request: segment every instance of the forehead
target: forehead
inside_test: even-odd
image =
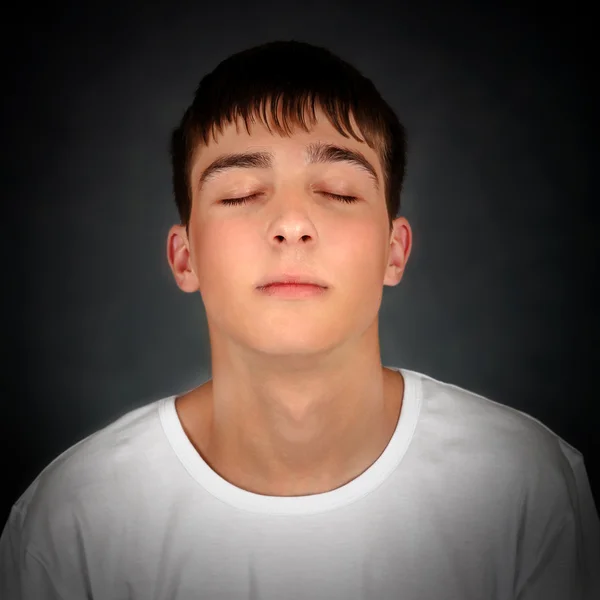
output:
[[[309,144],[316,142],[329,143],[360,151],[374,165],[380,176],[382,172],[379,154],[364,141],[359,141],[348,132],[344,135],[337,130],[322,110],[317,106],[315,110],[315,119],[305,117],[307,131],[300,124],[284,122],[279,113],[277,123],[272,115],[268,114],[266,125],[262,119],[252,115],[245,121],[240,117],[229,123],[225,123],[221,130],[215,127],[214,136],[210,134],[207,145],[200,144],[195,153],[191,171],[195,171],[221,155],[249,150],[268,150],[276,154],[280,151],[300,159],[305,158],[305,150]],[[350,115],[352,130],[360,139],[365,140],[354,118]]]

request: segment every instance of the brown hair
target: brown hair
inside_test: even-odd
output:
[[[351,136],[366,143],[377,152],[383,168],[386,203],[391,230],[393,220],[400,210],[400,195],[405,173],[406,155],[406,139],[405,130],[393,110],[383,99],[372,82],[351,65],[324,48],[293,40],[270,42],[235,54],[224,60],[201,80],[193,100],[171,138],[172,179],[175,201],[181,222],[188,229],[191,210],[191,192],[190,171],[197,150],[203,144],[207,146],[210,132],[216,141],[216,130],[222,132],[224,125],[236,122],[240,116],[248,129],[249,119],[258,118],[269,130],[268,113],[272,116],[276,131],[281,135],[290,135],[294,124],[309,132],[305,119],[309,108],[314,123],[316,104],[321,108],[333,126],[345,137]],[[364,139],[359,138],[353,128],[349,117],[352,115]]]

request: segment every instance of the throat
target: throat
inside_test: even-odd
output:
[[[283,443],[274,435],[247,422],[243,435],[233,429],[215,427],[214,398],[212,394],[212,380],[176,399],[176,409],[185,434],[203,460],[214,472],[234,486],[256,494],[268,496],[303,496],[324,493],[341,487],[354,480],[370,468],[385,451],[395,432],[401,412],[404,394],[404,380],[401,373],[383,368],[384,397],[381,409],[349,421],[353,425],[338,430],[338,434],[327,434],[327,428],[314,440],[297,444]]]

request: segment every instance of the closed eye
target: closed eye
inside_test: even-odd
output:
[[[259,192],[245,197],[230,199],[225,199],[220,201],[221,204],[228,205],[241,205],[246,203],[256,197],[260,196]],[[353,203],[358,201],[357,197],[342,195],[335,194],[326,192],[320,192],[321,194],[334,199],[347,203]]]
[[[334,194],[326,192],[322,192],[323,195],[339,200],[346,203],[352,203],[357,202],[358,198],[356,197],[351,196]]]

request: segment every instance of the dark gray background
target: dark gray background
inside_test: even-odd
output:
[[[2,516],[38,473],[63,450],[133,408],[200,383],[210,372],[208,339],[201,296],[181,293],[172,279],[166,257],[166,234],[178,216],[171,196],[167,138],[189,102],[201,77],[229,54],[269,40],[294,38],[327,46],[370,76],[408,129],[410,154],[401,212],[413,226],[414,247],[404,279],[397,288],[386,288],[380,317],[383,364],[407,367],[458,385],[535,416],[583,453],[597,499],[600,474],[594,451],[598,408],[592,385],[598,369],[598,321],[591,290],[598,273],[591,190],[593,91],[598,66],[591,60],[590,16],[574,2],[540,12],[521,4],[513,8],[486,3],[400,3],[296,2],[263,2],[158,5],[122,3],[39,9],[25,5],[5,23],[3,184],[6,217],[3,240],[7,307],[4,311],[2,455],[7,475],[2,493]]]

